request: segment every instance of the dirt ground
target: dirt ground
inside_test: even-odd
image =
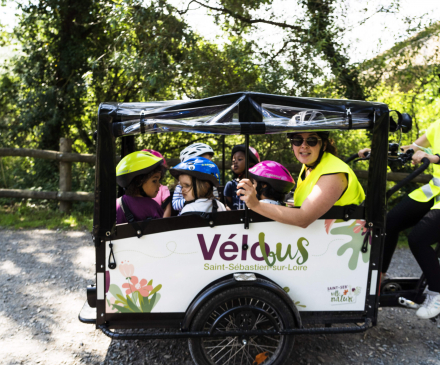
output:
[[[0,364],[107,364],[111,365],[130,364],[192,364],[186,342],[182,340],[122,341],[113,341],[92,326],[78,322],[78,315],[85,300],[85,287],[93,281],[94,265],[94,250],[89,232],[76,231],[27,230],[0,230]],[[430,321],[416,319],[414,311],[402,308],[384,308],[379,314],[379,325],[365,333],[352,335],[297,336],[292,364],[440,364],[440,329]],[[420,275],[420,270],[408,250],[402,249],[397,251],[390,270],[391,274],[402,276]]]

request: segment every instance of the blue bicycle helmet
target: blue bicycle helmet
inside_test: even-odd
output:
[[[203,181],[211,182],[214,186],[219,187],[219,177],[220,173],[218,168],[216,164],[209,160],[205,158],[201,157],[194,157],[180,163],[174,167],[169,170],[172,176],[177,179],[181,174],[185,174]]]

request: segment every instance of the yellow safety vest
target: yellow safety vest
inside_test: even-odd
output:
[[[415,190],[409,194],[409,197],[419,202],[427,202],[434,198],[435,200],[433,205],[431,209],[440,209],[440,164],[432,164],[433,168],[433,177],[429,183]],[[431,146],[432,152],[435,154],[440,154],[440,120],[430,125],[426,133],[427,138]]]
[[[344,206],[353,204],[358,205],[363,202],[365,198],[365,194],[363,189],[352,169],[344,162],[335,156],[325,151],[319,163],[303,181],[302,176],[305,171],[306,167],[304,164],[301,170],[294,195],[294,202],[295,206],[301,206],[306,199],[321,176],[331,174],[344,173],[348,175],[348,184],[347,188],[339,200],[333,205],[338,206]]]

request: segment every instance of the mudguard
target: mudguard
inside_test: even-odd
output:
[[[189,306],[181,325],[182,332],[188,332],[193,319],[197,313],[203,306],[206,303],[215,295],[225,290],[232,288],[243,286],[256,286],[270,291],[281,298],[291,310],[295,320],[297,328],[302,328],[302,324],[299,312],[292,300],[286,292],[279,285],[272,281],[261,275],[257,275],[257,279],[252,281],[238,281],[234,279],[234,274],[231,274],[219,281],[213,283],[202,290]]]

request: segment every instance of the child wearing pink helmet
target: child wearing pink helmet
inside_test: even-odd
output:
[[[284,199],[285,195],[293,189],[295,182],[289,172],[284,166],[277,162],[267,160],[257,164],[249,170],[250,177],[255,181],[256,185],[257,196],[260,202],[285,206]]]
[[[170,192],[168,188],[168,187],[161,184],[159,188],[159,191],[155,198],[153,198],[162,208],[164,212],[163,218],[170,217],[171,215],[171,201]],[[164,157],[160,152],[150,149],[144,149],[141,151],[146,151],[151,153],[151,154],[155,156],[163,159],[163,166],[165,166],[165,168],[168,168],[166,161]]]

